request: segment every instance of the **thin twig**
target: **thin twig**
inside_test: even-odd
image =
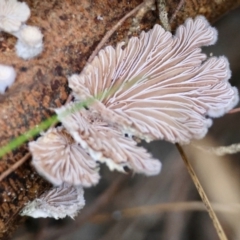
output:
[[[236,108],[231,110],[226,114],[231,114],[235,113],[240,112],[240,108]]]
[[[13,172],[19,167],[27,160],[30,158],[31,154],[29,153],[27,153],[27,154],[14,164],[5,171],[0,175],[0,181],[1,181],[6,177]]]
[[[220,240],[227,240],[227,238],[219,221],[216,215],[206,194],[195,172],[187,158],[182,147],[178,144],[176,144],[178,150],[183,160],[192,179],[195,185],[202,200],[205,205],[211,219],[212,219],[213,223],[218,235]]]
[[[169,20],[170,25],[176,17],[177,13],[179,12],[183,5],[185,1],[186,0],[180,0],[180,1],[176,9],[171,17],[170,22]]]
[[[206,208],[204,204],[200,201],[192,201],[190,202],[179,202],[165,203],[161,203],[149,206],[142,206],[130,208],[128,208],[110,213],[106,213],[98,214],[94,216],[90,219],[91,222],[98,223],[102,223],[108,221],[110,221],[114,219],[114,215],[116,212],[120,219],[127,218],[136,217],[148,215],[157,214],[164,212],[170,212],[191,211],[206,211]],[[213,203],[212,205],[214,210],[220,212],[225,212],[229,213],[238,214],[240,213],[240,204],[234,204],[228,205],[230,204]]]
[[[189,175],[187,171],[185,171],[185,167],[183,163],[179,161],[173,166],[172,165],[171,172],[173,176],[174,174],[174,179],[181,179],[181,181],[173,181],[170,187],[168,195],[168,202],[171,203],[177,201],[181,202],[186,201],[187,198],[188,200],[189,193],[189,189],[193,186],[190,184],[193,184],[189,180]],[[159,211],[159,215],[155,217],[165,216],[164,217],[164,228],[163,235],[161,235],[161,238],[164,239],[171,240],[175,239],[179,239],[179,236],[181,236],[186,226],[190,220],[190,218],[191,214],[187,214],[186,215],[184,211],[178,212],[169,212],[169,214],[164,214],[164,212],[160,212],[160,209],[157,208],[156,211]],[[178,220],[181,219],[181,221]]]
[[[166,1],[164,0],[157,0],[158,11],[159,13],[159,18],[162,24],[163,28],[167,31],[171,31],[171,27],[168,20],[168,14],[166,5]]]
[[[134,14],[144,6],[146,6],[145,5],[147,1],[145,1],[136,7],[117,22],[117,24],[112,27],[113,28],[109,30],[97,46],[91,55],[88,60],[88,64],[89,62],[90,64],[99,51],[104,45],[112,35],[123,23],[126,19],[130,17]]]
[[[194,144],[190,144],[194,147],[204,152],[212,154],[219,156],[223,156],[229,154],[235,154],[240,152],[240,143],[236,143],[238,144],[232,144],[228,146],[211,147],[205,147]]]

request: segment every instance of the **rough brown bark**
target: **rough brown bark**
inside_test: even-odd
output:
[[[27,1],[31,9],[31,17],[27,24],[40,27],[44,35],[44,52],[40,57],[27,61],[18,58],[14,51],[14,47],[16,39],[9,35],[2,33],[3,39],[0,43],[0,55],[1,63],[13,65],[17,72],[17,80],[7,93],[0,97],[0,126],[1,132],[0,145],[3,146],[13,139],[41,122],[52,114],[49,108],[57,107],[64,103],[69,93],[66,76],[81,71],[92,52],[105,33],[122,17],[139,4],[141,0],[126,1],[106,0],[31,0]],[[26,202],[33,199],[51,186],[38,176],[28,162],[0,182],[0,239],[7,239],[20,222],[19,212]],[[232,0],[186,0],[172,24],[172,30],[188,17],[193,17],[199,14],[205,15],[211,22],[215,21],[228,11],[239,6],[240,1]],[[26,154],[28,150],[26,146],[22,147],[3,157],[0,162],[0,173],[7,169]],[[125,38],[132,23],[130,18],[122,26],[110,39],[109,44],[113,44]],[[149,11],[141,21],[141,29],[150,29],[154,23],[159,22],[157,11]],[[167,0],[166,3],[169,19],[174,12],[180,0]],[[98,16],[102,16],[104,20],[98,20]]]

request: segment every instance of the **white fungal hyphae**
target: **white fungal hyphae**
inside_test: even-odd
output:
[[[112,126],[102,120],[101,116],[89,110],[81,109],[81,111],[74,111],[74,104],[72,103],[67,106],[55,110],[57,113],[60,120],[64,126],[73,137],[77,143],[79,143],[89,154],[94,160],[106,163],[110,170],[116,170],[124,172],[124,167],[128,167],[137,173],[142,173],[146,175],[155,175],[159,173],[161,168],[161,163],[155,159],[143,148],[138,146],[134,140],[123,136],[123,134]],[[62,114],[67,111],[71,113],[71,108],[73,110],[71,114]]]
[[[29,142],[29,148],[32,155],[32,163],[38,173],[55,185],[60,185],[66,183],[73,185],[81,185],[85,187],[89,187],[98,183],[100,177],[98,171],[98,166],[96,162],[91,158],[79,144],[75,142],[71,136],[62,128],[58,127],[59,128],[52,128],[50,129],[35,141]]]
[[[19,38],[18,39],[16,46],[15,45],[17,55],[22,58],[26,60],[33,58],[40,54],[43,50],[43,36],[41,32],[38,27],[32,26],[23,26],[19,32],[15,35]]]
[[[118,129],[149,141],[156,139],[164,139],[171,142],[187,143],[192,139],[198,139],[205,136],[212,122],[208,117],[219,117],[234,107],[238,101],[238,94],[236,89],[229,84],[230,72],[228,60],[224,57],[213,57],[209,58],[201,51],[200,47],[215,44],[217,37],[216,29],[212,28],[204,17],[199,16],[194,19],[187,19],[185,23],[178,28],[175,35],[166,31],[159,25],[155,25],[153,29],[148,32],[142,32],[139,38],[135,37],[131,38],[126,47],[122,49],[123,43],[119,43],[115,49],[109,46],[99,52],[92,62],[86,66],[80,74],[69,77],[69,86],[72,90],[76,99],[85,100],[89,97],[98,96],[98,102],[89,108],[98,111],[100,105],[103,119],[110,124],[118,127]]]
[[[30,16],[30,10],[28,6],[25,2],[19,2],[16,0],[1,0],[0,3],[0,30],[2,31],[9,32],[9,33],[18,31],[23,23],[25,23]]]
[[[29,216],[35,218],[45,218],[49,217],[53,218],[58,219],[64,218],[68,216],[74,218],[78,213],[84,206],[85,204],[83,188],[80,186],[76,187],[65,184],[61,185],[61,186],[53,188],[42,195],[38,198],[33,201],[28,203],[23,209],[19,215],[25,216]]]
[[[13,83],[14,82],[16,77],[16,73],[13,67],[11,66],[5,65],[1,65],[0,63],[0,93],[3,94],[5,92],[6,88],[10,87]]]

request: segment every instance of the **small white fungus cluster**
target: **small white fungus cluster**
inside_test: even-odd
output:
[[[18,56],[26,60],[29,59],[33,58],[41,53],[43,49],[43,43],[42,38],[43,40],[43,36],[39,28],[32,26],[28,26],[24,25],[19,32],[18,36],[18,40],[16,46],[16,52]]]
[[[18,31],[20,29],[21,25],[27,21],[30,16],[30,10],[28,6],[25,2],[18,2],[15,0],[1,0],[0,3],[0,30],[5,32],[9,32],[9,33]]]
[[[30,59],[35,57],[41,53],[43,49],[43,36],[39,28],[34,26],[29,26],[25,24],[30,16],[30,10],[28,6],[25,2],[19,2],[16,0],[0,0],[0,30],[8,33],[18,38],[16,46],[16,52],[18,56],[26,60]]]
[[[45,218],[49,217],[53,218],[58,219],[64,218],[68,216],[74,218],[83,207],[84,207],[85,203],[84,196],[84,192],[82,186],[72,186],[67,184],[63,184],[58,187],[55,187],[44,193],[40,197],[29,203],[22,209],[20,215],[25,216],[30,216],[34,218]]]
[[[17,56],[26,60],[30,59],[35,57],[41,53],[43,49],[43,36],[39,28],[34,26],[29,26],[25,24],[30,16],[30,10],[28,6],[25,2],[19,2],[16,0],[0,0],[0,31],[6,32],[18,38],[17,42],[15,47]],[[0,64],[0,93],[3,94],[7,88],[11,86],[15,80],[16,76],[16,73],[13,67]]]
[[[1,63],[0,68],[0,93],[3,94],[7,88],[11,86],[15,80],[16,76],[16,73],[13,67],[12,66],[2,65]]]

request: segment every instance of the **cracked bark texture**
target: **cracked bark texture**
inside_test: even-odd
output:
[[[24,61],[16,56],[14,49],[16,39],[8,34],[0,33],[0,54],[1,64],[13,65],[18,73],[16,81],[6,94],[0,96],[0,146],[4,146],[11,140],[37,125],[52,114],[50,108],[58,107],[66,101],[69,91],[67,84],[67,76],[73,73],[79,73],[94,49],[105,34],[116,22],[143,1],[139,0],[128,1],[106,0],[32,0],[27,2],[31,10],[31,16],[27,24],[40,27],[44,37],[44,52],[38,57],[28,61]],[[50,184],[37,175],[29,163],[26,163],[0,182],[0,239],[8,239],[11,234],[21,222],[22,218],[18,214],[24,205],[38,196],[44,191],[50,188]],[[240,1],[232,0],[187,0],[182,6],[171,26],[173,30],[187,18],[201,14],[206,16],[210,22],[214,22],[224,14],[240,5]],[[21,158],[28,152],[27,144],[2,157],[0,164],[0,174]],[[124,23],[113,35],[107,44],[113,44],[126,38],[133,24],[133,16]],[[155,23],[159,23],[157,9],[146,13],[140,21],[140,29],[150,29]],[[169,20],[177,7],[180,0],[166,0],[166,6]],[[98,15],[104,19],[99,20]]]

